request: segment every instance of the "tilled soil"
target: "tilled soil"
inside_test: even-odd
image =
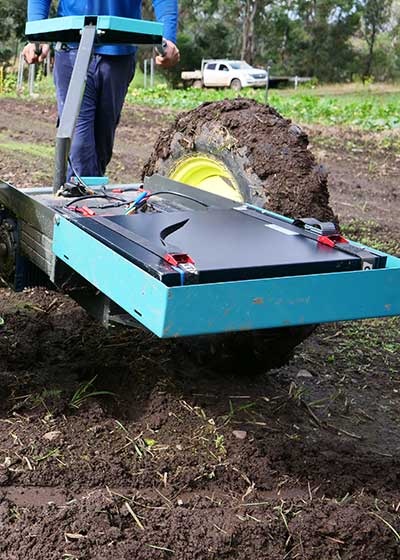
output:
[[[104,330],[67,297],[44,289],[28,290],[19,295],[3,287],[0,291],[0,314],[5,322],[0,328],[0,559],[152,559],[165,558],[213,560],[229,559],[380,560],[399,559],[400,505],[399,318],[325,325],[297,349],[294,358],[284,368],[256,373],[243,366],[243,371],[216,371],[199,364],[183,344],[159,340],[142,330],[115,328]],[[347,152],[340,143],[327,147],[326,139],[336,137],[327,130],[309,130],[315,150],[329,169],[340,169],[340,180],[331,180],[333,207],[343,222],[362,229],[366,211],[377,241],[387,243],[387,228],[392,232],[391,244],[400,240],[394,202],[397,195],[394,185],[400,169],[399,154],[379,153],[374,157],[363,137],[353,140],[364,152]],[[27,184],[29,165],[52,177],[36,154],[26,154],[27,168],[18,168],[18,156],[7,143],[9,138],[32,144],[32,136],[26,132],[38,120],[49,125],[37,144],[50,146],[54,113],[42,105],[0,100],[1,123],[0,162],[18,185]],[[122,181],[145,156],[163,123],[162,114],[140,109],[140,116],[129,108],[122,119],[112,173]],[[374,175],[368,166],[372,160],[381,169],[381,158],[387,161],[385,174]],[[127,145],[131,142],[142,150],[135,162]],[[13,109],[24,117],[25,131],[11,116]],[[385,213],[374,212],[374,204],[388,209]],[[351,190],[355,176],[360,189]],[[382,194],[382,201],[376,201],[377,190]]]

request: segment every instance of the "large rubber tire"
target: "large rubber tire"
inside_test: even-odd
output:
[[[194,110],[179,114],[173,124],[162,132],[143,170],[143,177],[156,173],[170,177],[181,162],[197,154],[205,154],[220,162],[230,171],[236,194],[244,201],[251,202],[290,217],[314,217],[325,221],[335,219],[330,207],[326,173],[308,149],[308,137],[300,128],[281,116],[271,107],[262,105],[252,100],[240,98],[235,100],[203,104]],[[249,357],[266,368],[277,367],[289,359],[295,346],[310,335],[316,326],[307,325],[296,327],[286,327],[248,333],[238,333],[230,336],[222,335],[213,338],[211,345],[209,337],[204,337],[204,348],[217,350],[211,353],[218,359],[229,356],[233,357],[232,364],[241,367],[239,357],[244,357],[248,365]],[[193,340],[197,347],[203,341],[201,337]]]
[[[292,358],[295,347],[311,335],[317,325],[306,325],[299,327],[288,327],[214,335],[205,335],[180,339],[177,343],[177,360],[181,359],[185,360],[189,357],[199,365],[209,367],[216,370],[228,371],[235,374],[247,374],[263,372],[283,366]]]
[[[186,157],[204,153],[223,163],[233,176],[242,199],[290,217],[298,218],[313,217],[327,221],[335,219],[329,204],[329,196],[327,186],[327,174],[323,167],[318,165],[313,155],[308,149],[308,138],[301,128],[281,116],[271,107],[260,104],[252,100],[239,98],[235,100],[225,100],[220,102],[204,103],[194,110],[179,114],[172,125],[167,129],[162,131],[143,169],[142,178],[157,173],[167,177],[171,175],[179,162]]]

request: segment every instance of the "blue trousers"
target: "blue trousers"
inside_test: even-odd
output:
[[[115,133],[128,87],[134,75],[135,69],[135,55],[123,55],[115,56],[94,54],[89,67],[86,86],[78,119],[71,147],[70,158],[77,173],[82,176],[103,176],[112,155]],[[77,49],[56,51],[54,74],[59,117],[62,112],[74,63],[76,57]],[[67,181],[71,177],[72,171],[69,167]]]

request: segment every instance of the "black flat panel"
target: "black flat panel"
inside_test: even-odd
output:
[[[302,236],[298,229],[274,218],[254,216],[232,209],[211,209],[202,211],[186,211],[170,213],[158,213],[89,218],[80,218],[76,220],[81,227],[136,264],[169,285],[179,285],[181,276],[159,256],[169,252],[180,251],[189,255],[194,261],[199,274],[199,281],[203,283],[247,279],[263,278],[354,270],[360,269],[360,259]],[[163,246],[159,233],[167,227],[185,220],[186,224],[166,238],[167,246]]]

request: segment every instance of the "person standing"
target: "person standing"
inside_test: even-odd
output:
[[[122,108],[129,85],[134,76],[136,47],[132,45],[95,45],[94,52],[89,66],[85,91],[71,147],[70,157],[74,170],[81,176],[103,176],[111,159],[116,129],[118,125]],[[58,17],[80,15],[107,15],[141,19],[141,0],[60,0],[57,13]],[[164,24],[164,38],[166,46],[164,54],[156,56],[156,64],[163,68],[169,68],[178,63],[180,57],[176,42],[178,11],[177,0],[152,0],[156,19]],[[55,52],[54,78],[59,116],[61,116],[78,48],[76,44],[62,44]],[[47,19],[49,15],[51,0],[28,0],[28,21]],[[49,44],[42,44],[37,54],[34,43],[28,43],[23,50],[24,59],[30,64],[40,63],[49,55]],[[69,166],[67,180],[71,177],[73,169]]]

